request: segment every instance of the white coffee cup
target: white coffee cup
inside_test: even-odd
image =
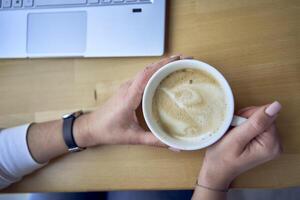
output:
[[[231,88],[226,80],[222,74],[217,70],[213,67],[203,62],[196,60],[189,59],[185,59],[172,62],[164,66],[157,71],[153,75],[148,82],[145,89],[143,96],[142,104],[143,114],[148,127],[151,131],[160,141],[173,148],[183,150],[192,150],[201,149],[206,147],[214,143],[222,137],[226,132],[230,126],[237,126],[244,122],[247,119],[234,115],[234,99]],[[152,115],[152,103],[153,97],[158,86],[163,79],[171,73],[175,71],[188,68],[205,71],[213,76],[220,84],[225,92],[227,104],[227,109],[225,118],[221,127],[215,133],[210,136],[206,134],[195,137],[181,139],[173,137],[166,133],[156,122]]]

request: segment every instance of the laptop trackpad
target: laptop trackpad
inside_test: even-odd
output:
[[[64,56],[71,55],[79,55],[83,53],[86,49],[87,15],[85,11],[80,11],[76,12],[70,12],[48,13],[32,13],[28,14],[27,35],[27,53],[32,54],[50,54],[51,56],[60,55]]]

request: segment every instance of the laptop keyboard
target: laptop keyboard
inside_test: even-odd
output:
[[[154,0],[0,0],[0,10],[4,10],[23,9],[44,8],[67,7],[78,7],[95,6],[99,6],[120,5],[141,4],[150,3]]]

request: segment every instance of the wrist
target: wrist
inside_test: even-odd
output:
[[[84,114],[80,116],[74,121],[73,128],[73,133],[74,139],[78,147],[84,148],[92,146],[90,137],[89,122],[89,114]]]
[[[233,179],[228,175],[225,173],[217,172],[219,171],[211,169],[207,169],[205,168],[207,167],[203,166],[198,177],[197,183],[201,185],[219,190],[226,190],[230,187],[229,186]]]

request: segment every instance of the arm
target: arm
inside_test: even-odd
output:
[[[68,152],[68,149],[63,139],[63,135],[62,130],[63,120],[57,120],[53,121],[46,122],[33,124],[29,127],[27,135],[27,139],[29,150],[33,158],[39,163],[45,163],[54,158],[64,154]],[[73,130],[73,134],[76,135],[82,130],[83,131],[80,135],[84,134],[83,128],[79,127],[79,124],[82,124],[82,120],[87,116],[81,116],[75,120]],[[81,141],[78,136],[76,141],[79,146]]]
[[[152,75],[155,72],[161,67],[170,62],[180,59],[180,56],[174,56],[162,60],[149,66],[139,73],[137,75],[132,81],[128,81],[121,86],[116,94],[107,101],[102,107],[95,111],[81,116],[75,120],[73,128],[74,137],[76,144],[80,147],[90,147],[105,144],[144,144],[158,146],[165,146],[156,139],[151,132],[144,131],[138,124],[135,111],[140,104],[145,86]],[[63,139],[62,130],[62,120],[56,120],[56,121],[34,124],[29,128],[28,135],[28,142],[29,148],[34,158],[40,163],[46,162],[56,157],[64,154],[68,152]]]
[[[248,119],[246,122],[239,126],[232,129],[219,141],[207,149],[202,167],[198,179],[198,184],[201,186],[196,186],[192,199],[195,200],[226,200],[226,192],[219,190],[227,190],[231,182],[240,174],[256,166],[273,159],[281,153],[281,147],[274,123],[281,106],[277,101],[271,104],[259,107],[251,107],[241,110],[238,114]]]
[[[165,146],[158,139],[154,137],[152,133],[144,130],[139,126],[135,111],[138,107],[141,101],[143,92],[146,85],[151,76],[161,67],[168,63],[182,58],[178,55],[169,57],[150,65],[136,75],[134,79],[123,84],[115,95],[110,98],[102,107],[95,111],[81,116],[76,119],[73,126],[73,132],[75,141],[79,147],[90,147],[105,144],[143,144],[157,146]],[[67,147],[63,140],[62,129],[63,120],[56,120],[48,122],[32,124],[29,128],[23,127],[21,131],[16,130],[19,128],[5,129],[0,135],[0,189],[5,187],[14,182],[18,181],[23,176],[30,173],[42,166],[41,163],[47,163],[49,160],[67,153],[68,151]]]

